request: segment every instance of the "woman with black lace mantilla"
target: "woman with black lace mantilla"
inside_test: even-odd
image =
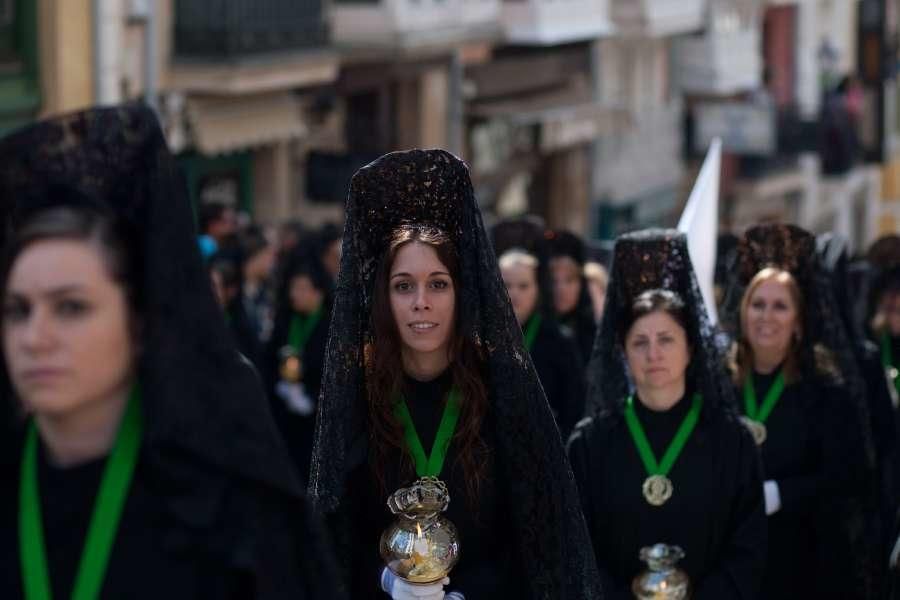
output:
[[[874,598],[879,561],[885,558],[873,556],[877,538],[866,515],[877,516],[877,508],[864,503],[870,481],[868,445],[871,441],[863,387],[860,382],[852,345],[846,335],[827,279],[817,266],[814,236],[795,226],[757,226],[747,231],[739,244],[738,254],[742,291],[738,315],[732,316],[738,336],[731,365],[740,414],[761,451],[765,479],[764,492],[769,534],[768,557],[762,597],[774,599],[802,598]]]
[[[491,234],[501,272],[516,318],[523,330],[524,340],[561,433],[563,441],[567,439],[574,426],[584,415],[585,388],[581,355],[574,338],[565,334],[555,317],[543,233],[545,229],[531,219],[517,219],[499,222],[492,227]]]
[[[322,528],[315,523],[266,409],[264,393],[251,365],[238,353],[215,302],[195,241],[191,210],[155,116],[148,108],[134,106],[93,110],[33,125],[0,141],[0,218],[3,362],[0,371],[0,405],[6,420],[1,424],[0,478],[4,492],[0,501],[0,583],[3,598],[258,599],[335,598],[335,570]]]
[[[465,163],[446,152],[416,150],[389,154],[360,170],[351,182],[339,280],[336,290],[309,491],[319,508],[330,517],[354,598],[414,598],[599,598],[601,592],[572,477],[553,419],[529,359],[485,233]],[[390,569],[379,550],[380,537],[395,519],[385,501],[429,476],[444,483],[451,499],[444,516],[457,527],[461,558],[448,577],[424,585],[411,584],[393,562]],[[408,563],[418,568],[423,555],[413,553]]]
[[[567,333],[576,340],[582,362],[586,365],[591,355],[597,328],[594,316],[593,306],[584,271],[586,259],[586,248],[582,239],[570,231],[560,231],[548,230],[545,234],[545,251],[547,256],[553,295],[553,305],[557,319]]]
[[[720,366],[721,360],[690,262],[684,235],[671,230],[652,230],[625,235],[616,242],[605,312],[591,365],[596,384],[589,397],[591,417],[579,423],[569,442],[569,452],[607,598],[626,600],[633,597],[632,584],[648,567],[641,562],[642,549],[661,544],[678,547],[684,555],[678,566],[689,577],[691,598],[698,600],[750,599],[758,597],[766,544],[759,458],[752,441],[731,407],[732,389]]]

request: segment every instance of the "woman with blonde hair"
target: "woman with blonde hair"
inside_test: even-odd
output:
[[[747,231],[738,248],[743,288],[738,316],[738,335],[730,364],[744,422],[759,447],[763,458],[765,507],[768,518],[769,550],[763,589],[764,598],[870,598],[875,590],[870,531],[863,526],[870,462],[869,449],[870,437],[864,398],[859,392],[857,368],[828,284],[817,264],[814,236],[794,226],[758,226]]]

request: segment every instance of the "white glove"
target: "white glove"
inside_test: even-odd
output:
[[[443,600],[445,596],[444,587],[449,584],[449,578],[445,577],[440,582],[432,584],[412,584],[398,577],[385,566],[381,576],[381,584],[382,590],[389,594],[393,600]]]
[[[292,383],[280,380],[276,386],[276,392],[285,402],[289,410],[302,416],[309,416],[313,414],[315,410],[315,404],[306,391],[303,383]]]
[[[779,488],[777,482],[773,480],[764,481],[764,488],[765,510],[767,517],[777,512],[781,509],[781,501]]]

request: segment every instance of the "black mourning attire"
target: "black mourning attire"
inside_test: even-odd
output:
[[[879,554],[881,531],[876,477],[874,472],[875,456],[866,390],[854,350],[826,271],[822,269],[816,254],[815,237],[798,227],[787,225],[756,226],[748,230],[739,243],[735,285],[730,297],[740,299],[751,279],[763,268],[771,266],[789,271],[795,277],[804,299],[802,337],[798,350],[799,382],[789,382],[767,422],[768,438],[762,446],[764,478],[778,483],[782,509],[769,517],[769,553],[763,598],[794,598],[804,590],[809,597],[842,599],[879,598],[884,559]],[[753,385],[760,404],[775,374],[765,377],[753,373]],[[739,306],[734,305],[723,311],[722,316],[740,336]],[[743,414],[743,387],[736,389]]]
[[[890,553],[892,526],[896,515],[898,496],[896,492],[897,413],[885,368],[882,362],[880,339],[867,340],[864,326],[856,316],[865,306],[865,293],[854,298],[855,291],[861,289],[850,270],[849,251],[846,240],[832,232],[817,236],[817,249],[822,269],[828,273],[839,313],[853,348],[866,398],[874,452],[874,489],[871,498],[872,508],[879,516],[878,544],[875,557],[884,557]],[[893,345],[891,356],[900,357],[900,339],[888,340]],[[883,568],[886,561],[876,561],[875,568]],[[882,580],[884,573],[878,572],[878,581]]]
[[[577,304],[573,310],[565,314],[557,314],[557,318],[560,324],[569,331],[576,341],[582,360],[586,365],[591,355],[597,328],[594,318],[594,314],[586,278],[580,273],[581,287]],[[550,260],[556,257],[567,257],[574,260],[580,270],[584,267],[586,250],[583,241],[573,233],[565,231],[550,231],[545,234],[546,244],[546,253]]]
[[[153,112],[146,107],[126,106],[93,110],[36,124],[0,140],[0,215],[4,246],[17,225],[38,209],[80,199],[115,216],[133,235],[128,240],[139,259],[136,286],[140,294],[142,323],[141,352],[137,369],[141,387],[144,430],[137,465],[114,543],[102,593],[102,598],[212,598],[340,598],[334,582],[336,575],[324,533],[312,515],[267,410],[263,389],[252,366],[236,351],[214,297],[195,240],[190,206],[175,176],[175,166]],[[63,469],[52,466],[40,448],[38,472],[50,578],[55,597],[68,597],[102,468],[102,460]],[[7,598],[21,598],[17,517],[23,419],[11,410],[14,421],[3,426],[16,433],[0,460],[0,477],[5,491],[0,502],[0,587]],[[17,405],[4,367],[0,371],[1,405]],[[49,191],[61,186],[74,190],[65,198]]]
[[[262,361],[263,351],[256,330],[240,294],[230,301],[226,310],[226,319],[238,351],[250,361],[258,370],[262,369]]]
[[[557,423],[563,440],[567,440],[576,423],[584,416],[585,396],[584,369],[580,353],[574,340],[564,334],[552,317],[542,318],[530,354],[531,358],[549,404]]]
[[[315,415],[316,403],[320,393],[325,362],[325,355],[331,312],[332,283],[313,245],[307,239],[295,248],[286,259],[279,287],[273,331],[267,346],[264,372],[274,419],[284,438],[299,475],[305,482],[308,478],[315,428]],[[308,319],[309,315],[301,315],[293,309],[290,297],[290,287],[292,279],[301,275],[308,276],[315,288],[322,292],[324,298],[321,308],[321,316],[305,343],[300,357],[302,366],[302,383],[304,392],[313,405],[308,409],[299,409],[289,401],[279,389],[281,378],[280,368],[282,361],[281,350],[288,345],[292,320],[297,315]]]
[[[517,567],[516,550],[500,532],[511,530],[510,507],[503,491],[506,487],[491,455],[482,458],[490,464],[484,487],[480,490],[476,506],[472,506],[464,494],[466,482],[462,466],[457,460],[457,453],[451,443],[442,476],[453,494],[446,516],[457,528],[463,544],[463,554],[459,564],[450,574],[451,583],[447,590],[459,589],[468,598],[528,597],[526,582]],[[350,476],[347,496],[353,522],[360,525],[354,528],[356,543],[353,547],[353,563],[363,567],[352,579],[353,586],[351,598],[370,598],[384,564],[374,544],[357,543],[363,540],[377,540],[394,518],[385,508],[385,496],[378,492],[379,486],[372,476],[368,464],[358,466]],[[406,376],[403,388],[412,419],[424,448],[432,448],[452,381],[448,372],[434,380],[423,383]],[[395,472],[385,483],[390,492],[408,483]],[[489,437],[494,424],[486,422],[482,432]],[[392,464],[399,465],[402,457],[397,452],[391,459]],[[487,439],[488,446],[493,447],[496,440]]]
[[[720,366],[721,359],[690,262],[684,235],[670,230],[650,230],[624,235],[616,244],[609,287],[604,318],[589,368],[597,373],[589,397],[589,417],[579,423],[569,442],[569,455],[580,490],[590,533],[608,597],[624,600],[632,598],[629,585],[646,567],[639,559],[640,548],[658,543],[681,546],[686,555],[680,566],[691,578],[694,600],[757,599],[765,560],[766,532],[759,456],[751,438],[732,409],[732,389]],[[693,348],[686,395],[669,411],[653,412],[635,398],[635,412],[659,461],[689,410],[693,393],[699,391],[704,400],[698,423],[669,474],[674,486],[673,496],[660,507],[650,505],[642,494],[642,483],[648,477],[624,418],[624,405],[631,388],[615,325],[626,319],[635,296],[648,289],[666,289],[677,293],[684,300],[688,317],[687,334]]]
[[[461,274],[458,283],[457,318],[464,333],[477,341],[485,355],[484,379],[488,392],[488,413],[481,427],[488,451],[488,476],[474,510],[468,505],[453,462],[453,442],[443,476],[449,478],[452,517],[461,530],[462,555],[447,591],[457,589],[469,598],[496,597],[487,590],[503,589],[512,597],[544,599],[600,598],[599,582],[572,475],[552,416],[527,353],[484,229],[465,163],[441,149],[390,153],[360,170],[353,178],[348,199],[340,276],[336,288],[309,489],[316,505],[330,517],[354,591],[367,598],[378,594],[376,527],[387,521],[386,496],[395,490],[373,490],[367,474],[368,440],[363,349],[370,340],[369,325],[374,278],[391,232],[405,223],[436,227],[448,233],[458,250]],[[415,478],[392,461],[385,470],[395,482],[406,485]],[[435,419],[431,408],[420,409],[418,400],[411,409],[417,425]],[[361,522],[360,515],[381,514],[381,518],[367,517]]]
[[[544,239],[544,228],[534,218],[518,218],[499,222],[492,227],[490,232],[496,255],[500,257],[509,250],[518,249],[528,253],[537,259],[538,302],[531,319],[540,314],[540,325],[535,339],[529,351],[531,358],[560,431],[563,440],[567,440],[575,424],[584,416],[585,386],[583,355],[572,330],[559,324],[554,313],[547,255],[548,246]],[[527,332],[529,319],[522,328]]]
[[[233,270],[234,280],[224,282],[227,288],[230,284],[237,288],[235,296],[228,302],[224,309],[226,322],[239,352],[251,362],[258,370],[262,370],[263,348],[258,333],[258,324],[249,311],[244,299],[244,278],[241,267],[244,257],[243,252],[237,247],[232,247],[217,252],[208,259],[207,264],[211,274],[216,268]]]

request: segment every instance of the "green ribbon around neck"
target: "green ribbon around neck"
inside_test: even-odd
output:
[[[539,313],[534,313],[529,319],[526,324],[524,339],[526,350],[531,351],[540,328],[543,319]]]
[[[136,384],[132,389],[113,448],[106,462],[74,583],[71,600],[95,600],[99,598],[117,530],[137,461],[143,428],[140,387]],[[38,482],[38,433],[33,420],[27,430],[21,466],[19,509],[19,546],[24,592],[26,600],[51,600],[52,594],[44,538]]]
[[[652,476],[656,475],[667,476],[679,456],[697,424],[703,403],[702,395],[695,393],[692,398],[692,406],[679,427],[672,441],[664,453],[661,462],[657,461],[647,437],[635,411],[633,395],[627,398],[625,408],[625,419],[632,438],[648,475]]]
[[[321,306],[312,313],[308,315],[302,315],[295,313],[291,320],[288,338],[288,343],[298,354],[302,354],[304,348],[317,324],[318,324],[322,316],[322,309]]]
[[[783,371],[780,371],[766,394],[761,407],[758,404],[752,375],[746,378],[743,389],[746,416],[752,420],[761,423],[765,423],[779,401],[785,387],[785,381]]]
[[[881,353],[882,365],[887,368],[895,369],[895,373],[893,377],[893,383],[896,390],[900,393],[900,377],[896,373],[900,373],[894,363],[891,340],[887,332],[886,332],[881,335]]]
[[[454,433],[460,412],[459,392],[455,387],[449,392],[437,433],[430,454],[426,456],[423,446],[417,432],[406,402],[401,396],[395,408],[395,415],[403,425],[405,440],[414,460],[416,473],[420,477],[439,477],[442,470],[451,439]]]

